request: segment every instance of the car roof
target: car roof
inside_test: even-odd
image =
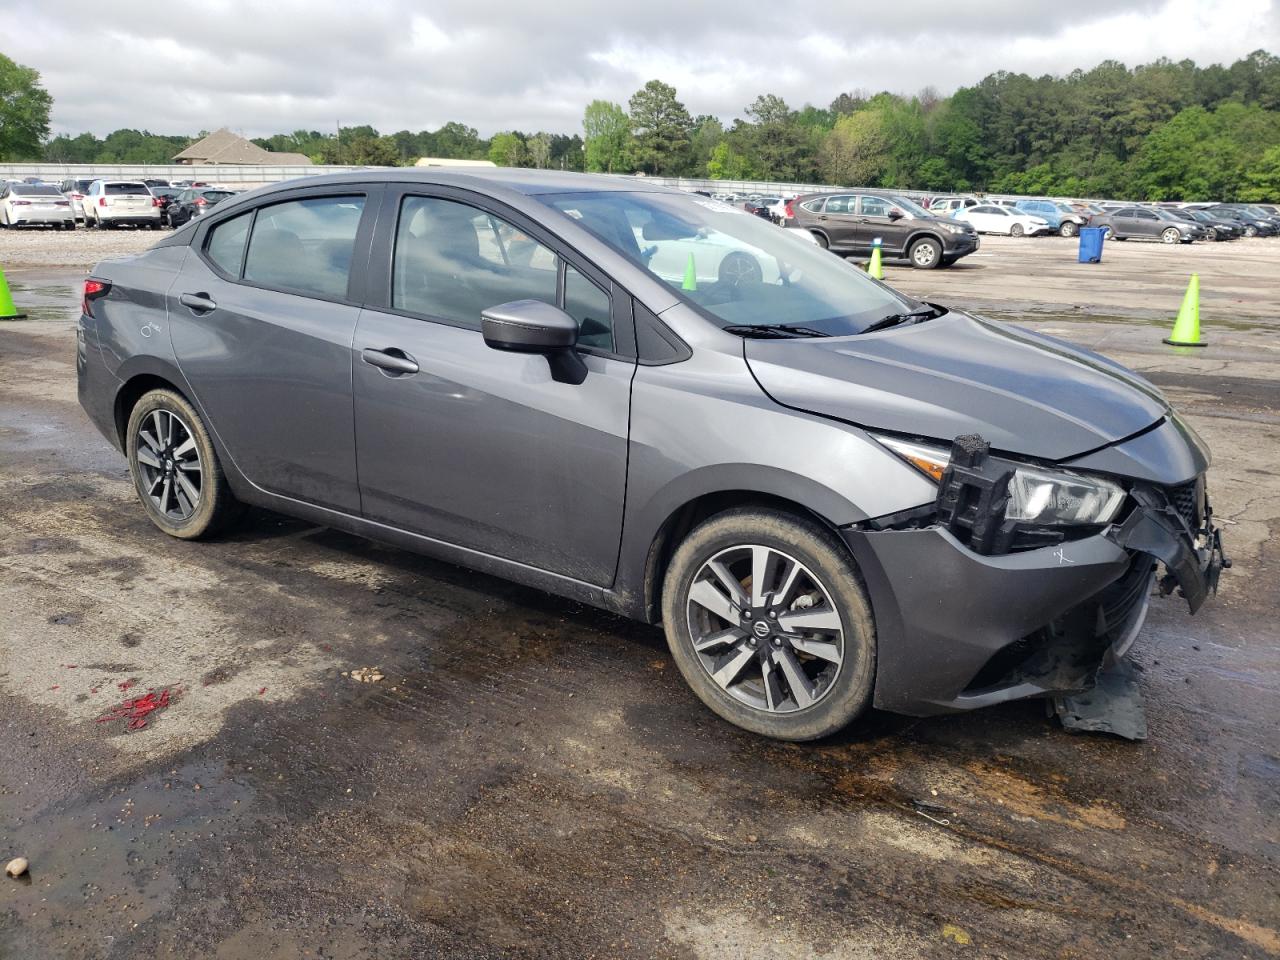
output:
[[[503,188],[527,195],[586,192],[662,192],[684,194],[684,191],[649,182],[643,178],[621,177],[561,171],[518,168],[470,168],[460,169],[411,167],[303,177],[273,185],[284,188],[296,188],[332,184],[389,182],[470,187]]]

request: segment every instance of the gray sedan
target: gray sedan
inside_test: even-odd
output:
[[[235,196],[135,257],[99,263],[85,285],[78,354],[80,401],[95,425],[126,455],[142,509],[161,532],[193,541],[227,530],[248,503],[415,550],[662,626],[678,669],[698,696],[722,718],[767,736],[803,741],[833,733],[872,705],[919,716],[1085,690],[1135,642],[1156,582],[1200,608],[1224,563],[1205,488],[1209,450],[1150,383],[1102,357],[1046,337],[898,294],[827,251],[725,203],[629,180],[530,170],[410,170],[309,177]],[[475,657],[494,655],[478,637]]]
[[[1131,206],[1118,209],[1092,220],[1091,226],[1102,228],[1108,240],[1144,239],[1157,240],[1167,244],[1186,243],[1207,238],[1208,234],[1204,227],[1197,223],[1190,222],[1160,208]]]

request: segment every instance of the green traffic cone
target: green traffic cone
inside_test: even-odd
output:
[[[1179,311],[1175,323],[1171,336],[1163,339],[1163,343],[1176,346],[1201,347],[1208,345],[1200,337],[1199,302],[1199,283],[1198,274],[1192,274]]]
[[[682,289],[689,291],[697,291],[696,271],[694,254],[690,252],[688,259],[682,285]]]
[[[17,320],[26,319],[26,314],[17,313],[5,276],[2,269],[0,269],[0,320]]]
[[[884,273],[882,263],[882,258],[881,241],[877,237],[874,242],[870,261],[867,268],[867,272],[869,276],[880,281],[884,279]]]

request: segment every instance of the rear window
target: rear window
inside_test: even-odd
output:
[[[233,191],[206,190],[196,192],[201,196],[211,203],[216,203],[235,195]]]
[[[51,185],[41,184],[37,185],[27,184],[13,184],[12,191],[15,195],[32,196],[56,196],[61,197],[60,191],[55,187]]]
[[[103,191],[105,195],[110,196],[137,195],[150,195],[149,190],[145,184],[141,183],[105,183]]]
[[[355,239],[366,198],[355,196],[320,197],[279,203],[258,209],[245,262],[244,279],[268,286],[337,299],[346,298]]]

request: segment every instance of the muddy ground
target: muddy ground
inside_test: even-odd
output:
[[[1183,410],[1216,452],[1210,484],[1235,562],[1218,597],[1192,619],[1178,600],[1158,600],[1135,648],[1152,736],[1143,744],[1062,732],[1035,702],[926,721],[875,713],[832,741],[800,746],[773,744],[724,725],[685,690],[658,631],[467,571],[261,512],[223,541],[197,546],[161,536],[135,502],[122,458],[94,431],[76,404],[73,356],[77,267],[12,267],[8,276],[30,320],[0,325],[0,858],[29,857],[30,877],[0,881],[0,958],[649,958],[1218,958],[1280,956],[1280,733],[1277,729],[1280,508],[1280,240],[1170,248],[1110,243],[1101,266],[1075,265],[1069,241],[986,241],[979,255],[946,272],[889,268],[889,283],[1080,341],[1147,372]],[[1179,353],[1159,344],[1191,270],[1201,271],[1209,348]],[[138,730],[97,719],[144,691],[174,691],[171,704]],[[344,672],[374,665],[383,681],[360,684]]]

